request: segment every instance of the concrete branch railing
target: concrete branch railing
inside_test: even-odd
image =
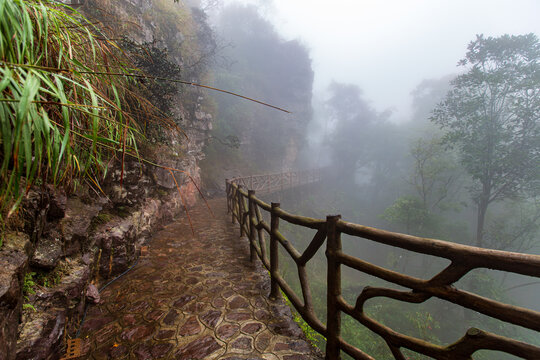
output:
[[[265,179],[259,176],[228,180],[226,184],[228,210],[231,214],[233,223],[238,222],[240,226],[240,235],[249,237],[251,261],[258,257],[271,275],[270,298],[278,298],[282,290],[305,321],[327,339],[326,359],[340,359],[341,350],[356,359],[374,359],[369,355],[348,343],[341,336],[341,313],[347,314],[378,335],[386,342],[395,359],[406,360],[401,350],[405,348],[438,359],[454,360],[469,359],[474,352],[483,349],[499,351],[528,359],[540,359],[540,348],[517,340],[474,328],[469,329],[464,336],[453,344],[442,346],[400,333],[368,316],[364,311],[364,305],[368,299],[383,297],[409,303],[422,303],[433,297],[438,298],[502,321],[535,331],[540,333],[540,313],[534,310],[502,303],[455,287],[455,283],[474,269],[483,268],[540,278],[540,256],[486,249],[385,231],[343,221],[340,215],[331,215],[324,219],[315,219],[288,213],[281,209],[279,203],[268,204],[255,197],[255,189],[263,189],[271,183],[277,187],[279,175],[274,174]],[[450,260],[450,265],[428,280],[410,276],[375,265],[342,252],[341,237],[342,233],[422,254]],[[319,320],[314,310],[306,265],[326,243],[327,266],[326,324]],[[342,265],[403,287],[409,290],[398,290],[380,287],[364,287],[353,306],[341,296],[341,269]],[[300,253],[278,230],[281,219],[291,224],[316,230],[316,234],[304,252]],[[279,246],[283,247],[297,265],[302,295],[298,296],[279,273]],[[270,213],[270,224],[264,222],[262,211]]]
[[[266,194],[291,188],[302,185],[318,182],[321,180],[322,169],[316,169],[297,171],[293,171],[260,175],[255,175],[244,177],[240,177],[229,180],[226,181],[237,185],[254,190],[259,194]]]

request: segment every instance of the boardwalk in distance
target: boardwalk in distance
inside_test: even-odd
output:
[[[87,346],[86,359],[223,359],[314,360],[322,357],[304,340],[302,332],[292,319],[288,306],[280,300],[272,301],[268,299],[269,287],[269,277],[258,262],[252,264],[249,260],[249,250],[247,242],[238,238],[238,228],[230,223],[230,218],[226,214],[226,199],[217,199],[210,202],[215,219],[202,204],[190,211],[196,234],[192,235],[187,218],[183,218],[155,234],[151,241],[148,254],[142,258],[132,271],[108,287],[101,294],[102,304],[90,307],[80,334]]]

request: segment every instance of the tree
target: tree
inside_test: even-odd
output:
[[[456,209],[456,205],[452,201],[457,194],[457,181],[460,176],[460,172],[455,163],[453,154],[446,151],[442,145],[439,137],[434,137],[429,139],[421,138],[413,142],[410,151],[412,159],[412,173],[410,177],[410,182],[414,189],[414,194],[399,197],[394,203],[385,209],[382,218],[393,224],[401,225],[405,233],[431,237],[440,237],[441,226],[443,222],[441,214],[449,209]]]
[[[222,146],[222,142],[212,142],[205,151],[207,155],[203,165],[208,174],[212,174],[206,181],[221,183],[221,178],[244,173],[279,171],[296,166],[296,155],[303,144],[305,130],[312,116],[311,103],[313,75],[308,49],[296,40],[289,41],[282,38],[272,24],[259,13],[258,8],[252,5],[230,4],[222,9],[216,16],[216,30],[220,37],[233,45],[223,50],[223,54],[231,64],[216,63],[213,69],[214,87],[232,89],[236,92],[273,104],[291,111],[291,115],[248,102],[217,94],[213,97],[216,102],[218,113],[213,123],[212,138],[225,139],[235,135],[239,140],[237,149]]]
[[[423,228],[429,216],[429,213],[419,197],[407,196],[402,196],[395,201],[392,205],[385,209],[382,215],[383,218],[391,223],[402,225],[405,229],[405,233],[419,235]]]
[[[413,142],[410,152],[413,159],[413,173],[411,177],[411,182],[415,189],[426,211],[430,212],[449,206],[444,202],[455,196],[456,191],[456,182],[460,175],[456,165],[454,157],[452,153],[448,153],[444,148],[439,137],[433,137],[429,139],[421,138]]]
[[[389,160],[390,164],[396,161],[396,151],[392,150],[397,146],[402,144],[398,141],[393,141],[398,136],[395,125],[389,122],[390,111],[378,112],[373,108],[368,100],[364,98],[362,91],[357,85],[333,82],[329,87],[330,97],[326,102],[326,108],[333,130],[328,142],[334,163],[338,167],[337,171],[342,179],[346,181],[354,181],[359,169],[368,169],[366,178],[373,177],[379,167],[387,165],[384,160]]]
[[[434,109],[431,120],[446,130],[445,142],[458,148],[464,169],[471,175],[474,185],[470,190],[472,198],[477,207],[477,221],[476,246],[483,246],[485,220],[488,206],[497,201],[516,198],[529,192],[538,193],[540,174],[540,128],[538,120],[540,116],[540,45],[537,37],[533,34],[516,36],[505,35],[496,38],[479,35],[470,43],[465,58],[458,63],[468,70],[451,82],[452,87],[443,102]]]
[[[412,106],[413,114],[412,119],[414,123],[423,123],[430,118],[429,117],[434,107],[443,100],[450,89],[450,83],[455,77],[455,73],[438,78],[424,79],[412,90],[410,94],[412,98]]]
[[[492,248],[509,251],[526,252],[537,246],[539,242],[540,226],[540,204],[538,199],[527,199],[527,201],[513,201],[503,204],[502,208],[491,217],[486,225],[485,238]]]

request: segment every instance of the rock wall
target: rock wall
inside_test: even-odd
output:
[[[186,207],[193,206],[199,199],[197,186],[200,182],[199,162],[204,156],[203,149],[212,126],[212,115],[204,110],[207,106],[207,97],[197,89],[186,89],[173,96],[170,116],[185,135],[179,136],[177,132],[164,130],[144,150],[144,157],[161,166],[148,165],[135,159],[125,159],[122,169],[120,162],[111,162],[107,176],[101,185],[102,192],[89,186],[81,187],[71,194],[47,185],[31,189],[21,205],[19,230],[4,234],[4,244],[0,251],[0,360],[27,359],[60,359],[66,337],[74,337],[87,303],[99,301],[97,288],[126,270],[137,260],[141,247],[156,229],[176,216]],[[190,58],[180,45],[201,25],[192,19],[189,10],[182,8],[181,27],[164,22],[165,6],[173,0],[87,0],[82,10],[89,16],[99,17],[98,8],[114,18],[119,31],[128,21],[133,27],[127,32],[130,37],[139,42],[156,40],[168,49],[172,59],[182,68]],[[204,76],[204,68],[199,64],[184,73],[194,82]],[[173,172],[175,178],[167,168],[182,170]],[[190,48],[197,44],[192,41]]]
[[[308,49],[299,41],[295,40],[290,41],[282,38],[278,31],[254,6],[230,3],[223,8],[215,18],[215,27],[223,41],[235,44],[223,50],[223,56],[230,60],[228,66],[215,66],[215,83],[217,87],[236,90],[252,98],[258,99],[292,112],[286,113],[280,111],[222,95],[216,95],[219,116],[215,124],[213,135],[217,141],[212,141],[208,147],[208,157],[203,163],[205,185],[223,189],[225,178],[261,173],[279,172],[300,167],[297,155],[304,146],[306,129],[312,115],[311,103],[314,74]],[[229,140],[236,137],[236,142]]]
[[[10,272],[1,277],[3,294],[0,308],[1,314],[6,314],[3,329],[7,333],[3,354],[10,354],[5,359],[50,359],[58,357],[67,335],[73,336],[77,329],[87,301],[96,301],[96,296],[88,293],[129,268],[138,257],[141,245],[146,242],[154,229],[173,218],[181,207],[179,196],[176,192],[165,192],[160,196],[154,193],[139,199],[138,203],[126,208],[103,197],[67,196],[64,207],[58,208],[52,205],[58,197],[64,197],[50,188],[39,208],[46,220],[41,222],[35,217],[33,224],[27,224],[40,236],[30,242],[30,236],[24,233],[15,233],[9,236],[0,256],[0,261],[10,261]],[[31,282],[37,283],[40,275],[48,283],[33,286],[33,293],[27,293],[26,300],[22,295],[22,289],[29,280],[26,274],[33,274]],[[13,330],[18,328],[16,352],[13,348]],[[19,318],[21,302],[28,304],[22,311],[22,320],[19,324]],[[126,197],[134,198],[135,194],[124,189]],[[61,210],[62,217],[51,216],[56,210]],[[32,272],[24,272],[29,265]],[[3,284],[11,284],[10,288]]]
[[[24,282],[24,275],[28,266],[28,255],[30,244],[28,235],[23,233],[8,233],[4,238],[4,243],[0,253],[0,266],[2,270],[0,273],[0,360],[14,358],[14,356],[9,354],[15,354],[17,334],[17,327],[21,313],[22,307],[22,285]]]

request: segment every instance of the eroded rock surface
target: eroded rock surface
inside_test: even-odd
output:
[[[62,236],[56,229],[52,229],[46,236],[39,239],[30,264],[35,267],[50,270],[56,266],[64,253],[62,248],[63,244]]]
[[[101,209],[101,205],[97,202],[94,204],[86,204],[77,197],[72,197],[67,200],[67,205],[66,214],[64,218],[60,220],[59,226],[63,235],[65,255],[69,256],[81,252],[85,252],[93,246],[89,241],[90,230],[91,222]]]
[[[19,324],[17,346],[16,359],[48,359],[62,351],[65,331],[69,319],[74,320],[82,313],[84,305],[84,296],[90,275],[89,266],[80,260],[65,259],[62,264],[66,273],[54,287],[39,287],[35,289],[35,294],[30,295],[29,298],[32,309],[27,309],[23,315],[23,321]]]
[[[22,306],[22,288],[24,280],[24,276],[28,263],[28,255],[30,243],[29,236],[25,234],[13,232],[4,235],[4,243],[0,251],[0,357],[1,360],[10,359],[14,359],[16,350],[17,328]]]
[[[216,214],[214,219],[202,204],[189,212],[197,235],[192,235],[187,218],[172,224],[155,235],[151,241],[148,255],[140,259],[138,264],[132,271],[101,292],[101,304],[90,307],[80,338],[87,339],[89,351],[86,355],[87,359],[127,358],[132,359],[284,359],[289,358],[310,360],[321,358],[303,337],[302,332],[292,318],[289,308],[281,300],[273,301],[268,300],[269,282],[267,273],[257,264],[250,263],[247,242],[238,238],[238,230],[227,219],[224,199],[211,200],[211,206]]]
[[[76,326],[83,313],[86,301],[93,303],[100,302],[100,296],[95,285],[90,283],[97,273],[105,281],[127,269],[137,259],[137,249],[155,227],[161,225],[164,220],[172,217],[178,207],[172,196],[162,200],[150,198],[144,199],[138,208],[126,212],[126,216],[106,216],[106,222],[96,220],[102,207],[99,203],[89,205],[76,198],[68,198],[64,217],[44,230],[29,263],[36,268],[58,273],[58,281],[48,286],[37,286],[25,301],[31,306],[23,312],[21,323],[17,326],[21,313],[21,301],[9,303],[11,311],[0,319],[0,332],[4,332],[0,338],[0,346],[11,347],[10,359],[48,359],[61,353],[64,346],[65,328],[68,332]],[[25,255],[16,255],[25,259],[18,268],[9,264],[5,267],[13,270],[13,274],[2,273],[0,282],[7,284],[9,275],[13,278],[17,272],[19,288],[14,285],[6,293],[17,292],[17,296],[21,299],[21,288],[28,261]],[[1,252],[11,251],[9,256],[14,257],[11,245],[5,244]],[[25,245],[18,246],[30,252],[28,236]],[[96,323],[104,326],[110,323],[102,319]],[[157,313],[148,315],[154,319],[160,318]],[[16,351],[13,347],[13,335],[16,340]],[[128,337],[137,339],[138,333]],[[158,351],[154,349],[150,353]]]

